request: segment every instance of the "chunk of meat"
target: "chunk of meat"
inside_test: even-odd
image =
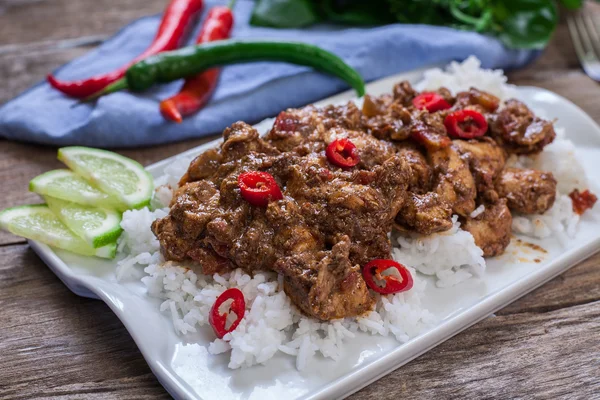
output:
[[[450,143],[444,124],[445,112],[430,113],[425,110],[416,109],[411,102],[417,93],[407,81],[397,84],[394,88],[394,96],[384,95],[377,97],[366,96],[363,103],[364,125],[368,133],[382,140],[403,141],[411,137],[418,143],[430,149],[447,147]],[[454,99],[448,89],[440,88],[437,92],[448,102],[452,104]]]
[[[273,147],[268,143],[260,138],[257,130],[251,126],[244,122],[236,122],[224,130],[223,135],[223,142],[220,149],[222,163],[238,160],[252,152],[270,155],[276,155],[280,153],[277,149]]]
[[[541,214],[551,208],[555,200],[557,183],[552,174],[535,170],[528,169],[506,168],[501,174],[497,181],[495,186],[499,196],[507,199],[509,208],[514,211],[525,214]]]
[[[429,191],[431,187],[432,173],[432,167],[428,164],[426,156],[423,153],[414,143],[408,142],[396,143],[397,154],[405,161],[406,161],[411,170],[409,177],[409,181],[408,190],[415,193],[424,193]]]
[[[401,231],[416,232],[422,234],[429,234],[447,230],[452,227],[451,215],[453,208],[436,193],[430,192],[431,188],[433,171],[425,156],[414,143],[408,142],[397,143],[398,156],[405,160],[410,168],[408,192],[405,203],[395,219],[395,228]]]
[[[443,97],[445,101],[452,105],[456,102],[456,99],[447,88],[443,87],[441,87],[435,91],[437,93]]]
[[[321,117],[325,129],[329,129],[335,127],[346,128],[352,130],[359,130],[362,126],[362,115],[360,111],[357,107],[354,102],[349,101],[348,103],[338,106],[329,105],[320,109],[318,113]]]
[[[404,159],[397,155],[388,159],[379,166],[375,167],[372,171],[375,175],[375,179],[372,181],[371,186],[382,192],[389,203],[389,217],[393,219],[405,202],[411,169]]]
[[[404,106],[408,106],[412,105],[412,101],[417,94],[417,92],[413,89],[411,84],[407,81],[403,81],[393,86],[393,95],[394,99]]]
[[[317,108],[313,106],[308,106],[297,109],[289,109],[279,114],[274,125],[264,139],[273,146],[281,151],[290,151],[304,144],[307,140],[312,143],[322,140],[322,135],[328,130],[332,128],[343,128],[351,130],[361,130],[363,115],[353,102],[349,102],[341,106],[329,106],[322,108]]]
[[[164,255],[167,260],[183,261],[189,259],[202,260],[203,273],[213,273],[226,270],[232,266],[229,260],[221,258],[211,247],[202,243],[203,235],[207,225],[213,218],[214,212],[220,201],[220,193],[212,182],[204,180],[188,183],[178,189],[175,194],[170,213],[167,217],[153,221],[152,230],[162,244],[167,244],[161,247]]]
[[[362,112],[365,117],[369,118],[386,114],[388,109],[394,101],[393,97],[389,94],[384,94],[377,97],[366,94],[363,101]]]
[[[224,141],[218,149],[209,149],[195,158],[191,163],[188,169],[179,182],[179,187],[187,183],[203,179],[209,178],[215,175],[223,175],[221,171],[225,170],[245,156],[251,153],[259,153],[265,155],[276,155],[281,153],[278,150],[259,137],[259,135],[255,128],[243,122],[237,122],[226,128],[223,134]]]
[[[247,221],[238,221],[236,225],[242,227],[238,234],[226,240],[227,251],[224,255],[234,261],[236,265],[248,271],[269,270],[276,261],[287,254],[296,253],[312,252],[320,250],[324,245],[319,238],[307,224],[301,213],[297,203],[289,198],[285,198],[279,201],[270,203],[266,209],[251,207],[251,214]],[[216,232],[208,230],[207,234],[211,237],[216,237]]]
[[[428,154],[430,163],[434,169],[434,187],[433,191],[438,194],[441,200],[447,203],[451,206],[453,212],[462,216],[468,216],[475,208],[476,189],[475,180],[470,171],[468,163],[460,155],[457,147],[453,145],[452,146],[432,151]]]
[[[311,146],[311,151],[318,152],[324,151],[326,146],[332,142],[343,138],[347,138],[356,146],[360,160],[356,168],[365,169],[371,169],[377,165],[381,165],[387,160],[393,157],[396,153],[394,145],[388,142],[379,140],[370,135],[365,135],[364,132],[340,128],[331,128],[323,133],[321,139]]]
[[[512,221],[512,217],[507,205],[506,199],[501,199],[494,203],[485,204],[485,210],[475,218],[468,217],[464,218],[461,228],[469,232],[473,235],[476,245],[482,249],[484,257],[492,257],[502,254],[510,242]]]
[[[299,145],[310,135],[318,131],[324,131],[321,119],[316,116],[316,109],[312,106],[308,106],[301,109],[289,109],[280,113],[277,117],[273,126],[264,139],[281,151],[288,151]]]
[[[404,206],[395,219],[395,228],[401,231],[416,232],[425,235],[437,232],[445,231],[451,228],[453,224],[451,219],[452,213],[452,209],[446,202],[442,201],[440,197],[437,193],[429,192],[430,193],[420,194],[410,193]]]
[[[544,120],[534,115],[532,111],[523,103],[514,99],[506,101],[506,106],[502,109],[493,117],[490,126],[491,135],[510,152],[517,154],[533,154],[541,152],[545,146],[551,143],[556,136],[552,122]]]
[[[365,99],[363,106],[363,110],[367,109],[367,112],[372,115],[364,121],[364,125],[369,133],[379,139],[386,140],[400,141],[405,140],[411,135],[412,125],[412,116],[409,110],[397,102],[392,103],[382,112],[373,109],[382,108],[379,106],[372,106],[372,110],[369,110],[370,104],[374,104],[369,100]]]
[[[309,156],[314,153],[322,153],[332,141],[344,138],[350,139],[357,148],[360,160],[356,168],[369,169],[376,165],[380,165],[395,154],[395,150],[392,144],[378,140],[371,135],[365,134],[362,123],[362,114],[352,102],[342,106],[320,109],[310,106],[299,109],[290,109],[279,115],[273,127],[265,138],[268,143],[281,151],[292,152],[300,156]],[[324,165],[322,167],[338,168],[332,165]]]
[[[187,183],[207,178],[215,174],[222,162],[221,152],[216,149],[209,149],[195,158],[191,163],[188,169],[179,182],[179,186],[182,186]]]
[[[489,137],[484,137],[479,140],[453,140],[454,147],[459,153],[469,164],[470,169],[475,179],[478,193],[485,195],[492,196],[487,193],[494,188],[494,181],[500,174],[505,164],[506,160],[505,151]]]
[[[318,163],[320,159],[306,158],[291,167],[292,172],[287,181],[286,193],[292,197],[300,204],[307,223],[318,228],[321,235],[325,237],[325,242],[331,244],[339,234],[350,237],[350,249],[351,259],[356,263],[362,265],[374,258],[384,258],[391,250],[388,234],[391,230],[393,219],[403,205],[406,197],[409,169],[405,162],[399,157],[394,157],[368,171],[348,171],[335,173],[336,178],[324,183],[317,179],[313,179],[310,175],[319,173],[318,167],[312,168],[308,165]]]
[[[312,157],[316,155],[320,157],[324,154],[326,149],[329,144],[336,140],[343,139],[349,139],[355,146],[360,160],[354,169],[370,169],[377,165],[380,165],[388,159],[394,156],[396,151],[394,145],[388,142],[379,140],[372,136],[366,134],[362,131],[338,127],[335,127],[316,132],[303,139],[303,141],[288,151],[289,154],[305,157]],[[334,169],[339,169],[339,167],[333,164],[327,163],[327,159],[323,158],[323,168]]]
[[[457,109],[462,109],[467,108],[476,110],[484,114],[495,112],[498,109],[500,102],[499,98],[491,94],[472,87],[469,91],[457,93],[455,107]]]
[[[444,125],[445,112],[430,113],[426,111],[415,111],[413,114],[413,122],[411,128],[411,138],[423,146],[429,151],[433,151],[448,147],[451,143],[451,139],[448,137],[446,129]]]
[[[314,257],[309,253],[297,253],[281,259],[274,264],[274,270],[284,275],[284,289],[286,293],[299,308],[307,314],[322,320],[338,319],[353,315],[359,315],[373,308],[375,301],[368,289],[362,277],[359,265],[354,265],[349,261],[350,243],[349,238],[344,236],[332,247],[331,251],[322,251]]]

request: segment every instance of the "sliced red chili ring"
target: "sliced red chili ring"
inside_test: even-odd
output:
[[[413,280],[412,276],[407,268],[401,264],[393,260],[385,259],[375,259],[366,264],[362,269],[363,277],[367,285],[376,292],[383,294],[392,294],[410,290],[413,286]]]
[[[272,175],[266,172],[258,171],[251,171],[240,174],[238,178],[238,185],[241,191],[242,197],[249,203],[255,206],[266,207],[270,201],[274,201],[281,200],[283,197],[281,190]]]
[[[413,105],[418,109],[422,110],[424,109],[430,112],[434,112],[451,108],[451,106],[440,94],[433,92],[424,92],[416,96],[412,101]]]
[[[358,164],[360,160],[357,147],[348,139],[344,138],[342,139],[335,140],[328,145],[326,149],[326,155],[329,162],[334,165],[344,168],[350,168]]]
[[[209,316],[209,322],[218,338],[222,338],[226,334],[235,330],[243,318],[245,313],[245,301],[243,293],[238,288],[231,288],[226,290],[217,298],[210,311]],[[235,319],[231,320],[230,315],[234,313]],[[228,300],[232,300],[230,304],[225,304]]]
[[[449,135],[454,138],[469,139],[482,136],[488,131],[488,123],[484,115],[474,110],[468,109],[456,111],[446,116],[444,123]]]

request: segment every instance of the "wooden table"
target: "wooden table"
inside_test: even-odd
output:
[[[352,399],[483,398],[600,398],[600,255],[596,255],[528,295],[391,374],[355,394]],[[168,398],[167,394],[152,374],[127,331],[106,305],[99,301],[81,298],[71,293],[20,238],[0,232],[0,398]],[[0,0],[0,105],[42,78],[47,72],[82,54],[134,18],[159,12],[165,0]],[[581,72],[565,23],[561,23],[552,42],[540,59],[527,68],[509,74],[512,83],[544,87],[569,98],[600,123],[600,86]],[[0,208],[39,201],[36,196],[27,192],[27,182],[39,173],[59,167],[55,148],[28,145],[0,140],[0,179],[1,185]],[[126,155],[147,164],[183,151],[204,141],[196,140],[159,147],[121,151]]]

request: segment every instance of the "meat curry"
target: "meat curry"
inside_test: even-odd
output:
[[[361,110],[352,103],[321,108],[310,106],[281,112],[270,131],[262,138],[253,127],[239,121],[223,132],[223,142],[219,148],[206,151],[193,160],[173,197],[169,215],[154,222],[152,229],[159,240],[166,260],[199,262],[204,274],[223,273],[239,267],[248,272],[271,270],[283,275],[285,292],[304,313],[322,320],[327,320],[359,315],[373,308],[375,300],[361,273],[361,267],[375,259],[389,259],[391,252],[390,234],[394,228],[401,233],[431,234],[451,229],[453,214],[459,215],[462,228],[470,232],[486,257],[502,254],[510,241],[512,213],[542,214],[553,205],[557,184],[551,173],[506,167],[507,157],[513,154],[535,154],[556,137],[552,123],[538,118],[521,101],[509,100],[501,109],[496,96],[474,89],[453,96],[447,89],[418,94],[407,81],[395,86],[392,94],[375,97],[366,96]],[[240,176],[259,170],[271,176],[282,194],[262,206],[252,205],[241,193]],[[329,152],[332,144],[340,144],[341,162],[333,160]]]

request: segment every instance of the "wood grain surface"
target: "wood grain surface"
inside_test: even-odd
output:
[[[351,399],[430,399],[531,398],[600,399],[600,255],[596,255],[438,347],[353,395]],[[69,291],[20,238],[0,232],[0,399],[52,398],[57,399],[116,399],[169,398],[149,369],[127,331],[106,305],[99,301],[80,298]],[[0,105],[41,79],[50,71],[83,53],[133,19],[161,11],[165,0],[0,0]],[[524,69],[510,72],[511,83],[544,87],[574,101],[600,123],[600,86],[582,73],[574,53],[566,25],[561,23],[550,45],[536,62]],[[27,182],[41,172],[58,167],[55,148],[22,144],[0,140],[0,181],[2,185],[0,209],[13,205],[38,202],[37,197],[27,191]],[[197,145],[209,139],[201,139],[164,146],[119,152],[146,164],[151,163]]]

